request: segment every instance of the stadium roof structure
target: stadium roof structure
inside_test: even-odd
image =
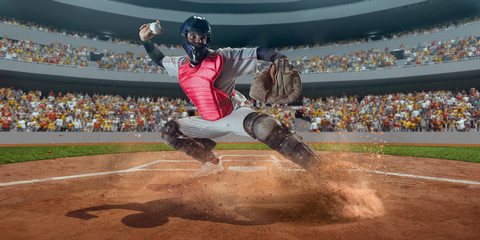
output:
[[[97,34],[101,36],[113,36],[126,39],[138,39],[138,26],[159,19],[166,32],[157,40],[167,44],[179,44],[179,29],[182,22],[191,15],[200,15],[206,17],[212,25],[213,31],[212,45],[218,47],[258,46],[275,47],[322,44],[331,41],[381,35],[426,26],[477,15],[480,13],[480,1],[475,0],[310,0],[141,0],[1,0],[0,4],[0,15],[63,29]]]

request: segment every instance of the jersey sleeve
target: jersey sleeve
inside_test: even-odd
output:
[[[258,61],[257,58],[257,53],[256,48],[223,48],[225,49],[220,49],[216,52],[223,56],[224,60],[224,67],[228,66],[229,71],[233,71],[230,74],[236,77],[249,74],[250,73],[255,73],[257,66]]]
[[[171,57],[167,56],[163,58],[162,63],[169,76],[178,77],[178,72],[180,67],[183,62],[187,60],[187,57],[185,56],[179,56]]]

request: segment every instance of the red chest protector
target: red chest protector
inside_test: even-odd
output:
[[[193,67],[190,65],[189,61],[185,61],[179,68],[179,83],[183,90],[196,107],[203,118],[210,121],[214,121],[229,115],[233,110],[233,106],[229,94],[226,93],[214,87],[214,83],[223,67],[223,57],[215,53],[204,59],[201,64]]]

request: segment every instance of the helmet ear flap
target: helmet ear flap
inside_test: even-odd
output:
[[[211,41],[211,34],[209,34],[208,33],[207,38],[206,45],[207,43],[208,47]]]

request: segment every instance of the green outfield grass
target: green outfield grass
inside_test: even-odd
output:
[[[31,161],[60,158],[82,156],[119,153],[140,152],[165,151],[174,151],[172,147],[162,144],[153,144],[149,145],[104,145],[60,146],[22,147],[0,147],[0,165],[4,164]],[[442,147],[420,146],[362,145],[320,144],[313,146],[316,151],[343,151],[369,153],[392,155],[412,156],[474,162],[480,163],[480,148],[476,147]],[[270,148],[263,144],[219,144],[214,148],[217,150],[269,150]]]

